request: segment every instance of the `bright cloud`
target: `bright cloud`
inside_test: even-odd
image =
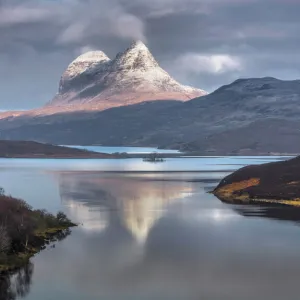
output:
[[[179,57],[176,62],[179,68],[183,69],[185,72],[196,73],[222,73],[232,71],[240,71],[242,68],[242,64],[239,58],[225,54],[219,55],[206,55],[194,53],[188,53]]]

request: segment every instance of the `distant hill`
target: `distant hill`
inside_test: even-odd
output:
[[[92,152],[78,149],[59,146],[28,141],[3,141],[3,139],[0,143],[0,157],[5,158],[108,158],[112,157],[111,155],[99,153]]]
[[[95,144],[120,146],[124,145],[169,147],[191,151],[195,151],[204,155],[257,154],[298,153],[300,148],[300,85],[300,80],[285,81],[267,77],[261,78],[240,79],[228,85],[221,87],[211,94],[185,102],[177,101],[160,101],[146,102],[94,112],[82,112],[33,117],[13,117],[0,120],[0,138],[7,139],[24,139],[63,144],[83,144],[90,145]]]

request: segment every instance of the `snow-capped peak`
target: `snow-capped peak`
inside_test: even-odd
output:
[[[127,49],[134,49],[138,51],[149,51],[149,49],[147,47],[142,41],[138,40],[137,41],[133,41],[129,48]]]
[[[102,109],[112,107],[137,103],[145,101],[160,100],[180,100],[185,101],[197,97],[205,95],[205,91],[182,85],[173,78],[164,70],[159,65],[145,44],[141,41],[135,41],[125,51],[118,54],[115,59],[111,60],[101,51],[94,51],[83,54],[73,61],[68,67],[61,79],[59,92],[50,105],[68,105],[81,104],[93,106],[93,109]]]
[[[106,63],[110,61],[109,57],[103,52],[101,51],[91,51],[81,55],[72,62],[68,67],[63,75],[63,78],[68,79],[75,77],[78,75],[82,74],[84,72],[104,63]]]
[[[104,52],[100,51],[90,51],[81,55],[73,61],[73,63],[84,62],[96,62],[107,61],[111,60],[109,58]]]
[[[112,70],[117,71],[115,70],[134,69],[142,69],[146,70],[150,68],[160,67],[149,50],[144,43],[140,41],[137,41],[132,43],[130,47],[123,52],[119,53],[115,59],[112,63]]]

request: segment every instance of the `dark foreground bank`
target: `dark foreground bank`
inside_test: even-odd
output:
[[[289,160],[258,165],[253,165],[245,167],[224,178],[213,192],[217,197],[223,201],[233,203],[270,203],[296,206],[300,206],[300,156]]]
[[[19,268],[27,264],[30,258],[37,253],[45,248],[46,245],[55,240],[59,240],[70,233],[69,228],[77,226],[69,220],[64,213],[60,212],[55,216],[43,210],[33,210],[25,201],[4,195],[3,190],[1,190],[0,201],[0,274],[2,274]]]

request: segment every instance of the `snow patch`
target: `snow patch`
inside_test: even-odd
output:
[[[106,106],[110,99],[122,98],[126,94],[131,96],[133,103],[135,98],[140,99],[142,94],[151,94],[155,96],[157,94],[164,99],[181,100],[186,100],[205,95],[207,94],[204,90],[182,85],[173,78],[164,70],[159,65],[145,44],[140,41],[136,41],[128,48],[123,52],[121,52],[111,61],[103,51],[90,51],[80,56],[72,62],[62,76],[60,84],[59,94],[51,104],[60,105],[63,98],[65,103],[80,104],[88,102],[94,102],[105,101]],[[165,97],[162,96],[165,92]],[[141,102],[141,100],[136,101]]]

